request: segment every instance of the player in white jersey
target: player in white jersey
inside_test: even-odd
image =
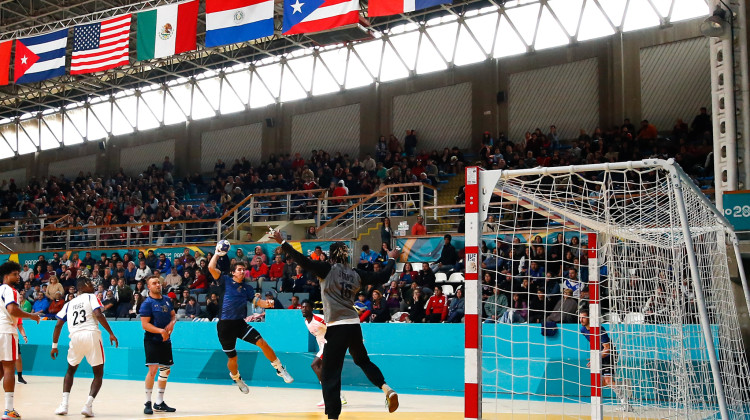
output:
[[[321,382],[322,375],[322,357],[326,341],[325,336],[327,328],[324,318],[318,315],[313,314],[311,305],[308,300],[304,300],[301,304],[301,311],[307,327],[310,333],[315,337],[319,347],[319,349],[311,365],[311,367]],[[324,408],[326,403],[322,399],[317,405],[318,408]],[[347,403],[343,393],[341,393],[340,398],[342,405]]]
[[[0,359],[3,370],[3,386],[5,394],[5,408],[2,418],[3,420],[20,419],[20,415],[13,407],[15,380],[15,361],[17,357],[18,343],[18,337],[17,330],[18,318],[25,318],[34,320],[38,323],[40,319],[39,315],[25,312],[18,306],[18,294],[16,287],[19,281],[21,266],[12,260],[0,265],[0,277],[4,283],[0,286],[0,298],[3,302],[0,306]]]
[[[54,360],[58,354],[58,342],[63,326],[67,320],[70,342],[67,356],[68,368],[63,383],[63,392],[62,401],[55,414],[65,416],[68,412],[69,396],[78,366],[84,357],[92,367],[94,378],[91,385],[89,396],[80,413],[87,417],[93,417],[93,402],[101,387],[103,378],[104,354],[100,330],[98,324],[102,325],[109,334],[110,343],[118,347],[118,342],[102,312],[102,304],[94,294],[94,286],[90,279],[78,279],[77,287],[79,291],[79,295],[65,304],[61,310],[56,314],[58,320],[53,333],[51,356]]]

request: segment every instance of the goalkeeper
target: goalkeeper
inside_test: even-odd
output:
[[[230,372],[230,376],[237,385],[242,393],[249,394],[249,388],[242,379],[238,368],[237,353],[235,348],[237,339],[243,340],[260,347],[264,355],[276,370],[278,376],[282,377],[286,383],[292,383],[293,379],[277,357],[274,351],[261,336],[255,328],[246,323],[244,319],[247,315],[247,302],[252,300],[254,305],[266,308],[273,308],[274,304],[260,299],[259,294],[255,294],[252,287],[244,284],[245,271],[247,267],[245,262],[238,261],[231,265],[230,277],[225,275],[222,279],[225,286],[225,291],[220,318],[217,324],[218,337],[223,350],[228,358],[227,366]],[[208,268],[214,279],[219,279],[222,273],[216,268],[219,257],[226,255],[229,249],[228,241],[220,241],[216,247],[216,251],[209,263]]]
[[[321,280],[322,298],[324,310],[324,319],[327,326],[325,337],[326,343],[322,356],[322,366],[321,379],[326,413],[329,419],[338,419],[341,411],[340,393],[341,389],[341,376],[345,355],[348,349],[355,364],[361,368],[371,382],[385,393],[385,403],[389,412],[394,412],[398,407],[398,394],[388,386],[381,371],[370,359],[365,348],[358,314],[354,308],[354,301],[363,284],[380,285],[387,281],[394,266],[398,251],[394,250],[388,252],[388,262],[384,268],[378,272],[371,272],[352,268],[348,265],[349,249],[344,242],[335,242],[330,247],[330,263],[314,261],[300,253],[284,240],[278,231],[272,229],[271,235],[282,246],[282,250],[307,271]]]
[[[615,365],[617,358],[617,354],[612,345],[611,339],[602,326],[601,328],[600,340],[601,348],[601,368],[602,382],[604,386],[610,387],[622,404],[620,408],[625,411],[629,411],[627,386],[623,384],[619,384],[614,380],[615,372]],[[584,310],[579,313],[580,322],[581,326],[580,331],[590,343],[591,338],[589,312]],[[590,360],[588,364],[590,367]]]

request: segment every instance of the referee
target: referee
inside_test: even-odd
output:
[[[322,389],[325,405],[325,411],[329,419],[338,419],[341,412],[341,374],[347,349],[354,361],[363,371],[371,382],[385,393],[386,399],[385,403],[389,412],[394,412],[399,406],[397,393],[388,386],[380,369],[371,361],[365,348],[358,314],[354,308],[354,300],[362,286],[367,285],[383,284],[387,281],[394,266],[398,251],[394,250],[388,252],[388,262],[384,268],[378,272],[371,272],[352,268],[347,264],[349,259],[349,249],[344,242],[336,242],[331,245],[329,251],[331,264],[320,261],[314,261],[300,253],[284,240],[279,231],[273,230],[273,237],[282,247],[283,251],[305,270],[320,279],[325,322],[327,326],[325,337],[326,343],[322,357]]]
[[[145,355],[148,372],[145,381],[146,402],[143,414],[153,414],[154,411],[171,413],[177,410],[168,406],[164,401],[163,397],[173,361],[171,337],[176,320],[175,312],[170,298],[162,295],[162,285],[159,276],[150,276],[147,280],[147,285],[149,292],[148,296],[141,305],[140,314],[142,326],[145,331],[144,342]],[[158,371],[158,390],[156,400],[152,407],[151,401],[153,386]]]

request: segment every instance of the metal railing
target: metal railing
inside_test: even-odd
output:
[[[79,249],[148,246],[163,246],[181,244],[201,244],[212,243],[223,238],[238,240],[243,225],[269,221],[313,220],[324,238],[352,238],[361,230],[379,222],[381,217],[423,213],[426,204],[437,205],[437,191],[434,187],[420,183],[388,185],[369,195],[329,197],[326,189],[251,194],[217,219],[107,225],[93,225],[73,226],[65,215],[51,224],[46,224],[43,217],[37,224],[13,219],[15,235],[22,237],[27,234],[29,242],[38,242],[37,250]]]
[[[335,197],[325,197],[320,201],[321,215],[317,231],[320,238],[355,238],[359,232],[379,223],[382,217],[405,216],[415,213],[424,213],[426,203],[437,205],[437,188],[421,183],[387,185],[372,194],[366,195]]]
[[[319,202],[321,196],[326,192],[325,188],[310,190],[251,194],[223,215],[222,220],[227,227],[224,234],[224,239],[239,239],[239,232],[243,224],[251,224],[256,222],[316,219],[320,209]]]
[[[39,216],[41,217],[29,218],[30,217],[5,219],[0,220],[0,236],[7,238],[14,238],[18,241],[26,243],[32,243],[39,242],[41,237],[41,230],[50,223],[57,222],[66,216],[48,217],[50,216]]]
[[[160,222],[144,224],[140,223],[97,226],[93,225],[60,227],[48,226],[40,230],[39,250],[52,249],[111,248],[115,247],[154,246],[162,246],[188,243],[192,244],[211,243],[221,239],[221,219],[208,219],[171,222]]]

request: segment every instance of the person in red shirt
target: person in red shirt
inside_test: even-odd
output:
[[[297,296],[292,296],[291,303],[291,305],[286,309],[301,309],[302,307],[299,301],[299,297]]]
[[[272,283],[276,285],[276,290],[280,291],[284,291],[284,286],[283,282],[284,278],[284,267],[285,265],[282,258],[282,255],[278,254],[275,257],[274,261],[269,270],[269,276]]]
[[[417,219],[414,225],[413,225],[411,233],[413,236],[426,235],[427,232],[424,223],[424,219],[422,215],[420,214],[421,215],[417,215]]]
[[[264,264],[259,258],[254,258],[253,263],[250,270],[250,277],[252,281],[257,281],[259,291],[262,289],[262,282],[269,279],[269,269],[268,265]]]
[[[444,296],[440,287],[436,286],[434,290],[434,295],[429,299],[426,310],[426,316],[427,322],[434,323],[445,321],[448,313],[448,300],[446,296]]]

